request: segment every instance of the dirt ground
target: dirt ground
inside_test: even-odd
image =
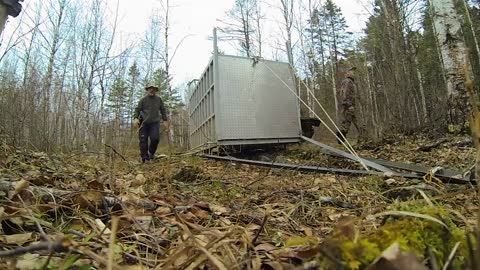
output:
[[[139,164],[134,154],[117,154],[112,151],[106,156],[82,153],[56,155],[13,149],[4,144],[0,157],[0,218],[3,231],[0,235],[0,269],[67,269],[346,269],[364,269],[375,266],[375,259],[380,258],[385,249],[398,242],[402,250],[409,251],[419,260],[409,260],[430,266],[435,259],[442,268],[445,264],[463,268],[468,267],[467,236],[476,226],[478,199],[473,185],[443,184],[433,173],[415,180],[384,176],[354,177],[266,168],[232,162],[213,161],[190,155],[174,155],[158,159],[149,164]],[[386,141],[357,148],[359,156],[421,164],[432,168],[437,166],[464,171],[472,167],[475,151],[464,137],[449,137],[427,152],[418,149],[436,143],[421,137],[397,137]],[[285,150],[254,155],[249,158],[332,167],[362,169],[357,163],[323,154],[315,145],[302,144],[290,146]],[[453,249],[453,259],[447,262]]]

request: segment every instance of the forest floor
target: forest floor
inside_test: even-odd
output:
[[[112,152],[110,156],[82,153],[55,155],[15,149],[4,145],[0,149],[0,269],[428,269],[464,269],[472,266],[468,235],[476,226],[479,203],[475,187],[471,185],[444,184],[432,174],[417,180],[383,176],[342,176],[330,174],[306,173],[209,160],[194,156],[171,155],[147,164],[139,164],[135,153],[123,155]],[[423,137],[398,137],[357,151],[360,156],[420,164],[430,167],[440,166],[465,171],[473,165],[475,150],[461,137],[449,137],[428,151],[418,150],[433,142]],[[358,164],[322,154],[315,145],[293,145],[286,150],[254,156],[259,159],[332,167],[361,169]]]

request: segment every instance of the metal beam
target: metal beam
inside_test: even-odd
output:
[[[246,164],[260,166],[264,166],[274,168],[293,170],[309,172],[330,173],[334,174],[347,175],[357,175],[361,176],[370,175],[384,176],[387,175],[383,172],[374,171],[358,170],[347,169],[331,168],[316,166],[310,166],[290,164],[283,163],[267,162],[254,160],[242,159],[232,157],[218,156],[214,155],[202,154],[201,157],[218,160],[224,161],[228,161]],[[398,173],[394,172],[392,173],[388,173],[388,176],[394,176],[403,177],[407,178],[414,179],[422,178],[422,176],[417,174],[410,174]]]
[[[354,161],[359,161],[359,158],[356,157],[351,154],[348,153],[330,146],[316,141],[307,137],[303,136],[301,136],[302,139],[308,142],[316,145],[322,148],[323,149],[340,156],[350,159]],[[369,160],[362,158],[360,158],[363,163],[367,166],[385,173],[393,173],[394,171],[386,167]]]
[[[328,173],[342,175],[346,175],[365,176],[370,175],[394,177],[401,177],[409,179],[422,179],[425,174],[409,173],[398,173],[400,172],[385,173],[376,171],[356,170],[349,169],[331,168],[316,166],[311,166],[299,165],[280,163],[259,161],[255,160],[242,159],[231,157],[219,156],[213,155],[203,154],[199,156],[206,158],[223,161],[227,161],[258,166],[262,166],[266,167],[290,170],[300,171],[307,172]],[[474,181],[470,181],[463,179],[449,178],[445,179],[441,177],[439,177],[442,181],[446,183],[457,184],[474,184]]]
[[[395,171],[401,170],[409,172],[418,173],[424,175],[430,172],[432,168],[415,164],[402,163],[370,158],[362,158],[362,161],[372,162],[372,163],[392,169],[397,170]],[[446,183],[469,183],[470,180],[464,177],[462,172],[448,169],[441,169],[435,173],[435,176],[440,179]],[[334,156],[341,157],[354,158],[353,156],[345,152],[330,146],[317,142],[313,140],[309,140],[309,142],[313,143],[322,148],[323,153],[328,154]],[[368,166],[371,166],[367,163],[364,163]],[[359,160],[355,158],[354,160]]]
[[[419,173],[426,174],[430,172],[432,168],[416,164],[402,163],[376,159],[371,159],[366,159],[376,163],[390,168],[407,171]],[[464,179],[463,172],[449,169],[442,168],[442,169],[438,171],[435,175],[441,177],[449,178]]]

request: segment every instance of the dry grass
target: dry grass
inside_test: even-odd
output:
[[[8,256],[0,261],[0,267],[33,261],[42,266],[48,260],[51,269],[67,269],[73,265],[90,265],[98,269],[285,269],[295,266],[318,265],[326,260],[331,263],[329,268],[350,267],[343,256],[325,251],[325,242],[339,230],[356,239],[376,231],[393,215],[397,219],[416,219],[447,227],[451,226],[439,215],[415,211],[421,207],[437,207],[449,213],[456,227],[468,232],[475,226],[478,203],[475,192],[471,187],[441,184],[419,180],[389,179],[378,177],[353,177],[285,171],[237,164],[209,161],[194,157],[171,157],[144,165],[116,157],[113,163],[86,154],[50,156],[45,154],[14,150],[4,146],[0,167],[0,190],[4,192],[0,209],[3,234],[16,236],[10,242],[0,237],[0,245],[3,250],[18,250],[18,254]],[[425,164],[466,168],[475,155],[472,149],[439,148],[430,153],[412,154],[419,141],[406,141],[397,145],[386,145],[360,153],[392,160],[421,160]],[[324,156],[312,148],[301,146],[279,155],[288,162],[330,165],[357,165]],[[20,247],[49,243],[59,243],[59,235],[70,240],[63,250],[55,250],[49,247],[33,252],[20,252]],[[455,243],[445,256],[450,265],[464,247]],[[14,197],[15,182],[27,180],[30,186],[20,188]],[[40,234],[32,216],[47,233],[49,239],[40,239]],[[20,235],[31,232],[31,238],[21,239]],[[133,156],[127,155],[128,160],[134,160]]]

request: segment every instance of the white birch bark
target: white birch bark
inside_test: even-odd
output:
[[[462,31],[462,21],[455,8],[454,0],[429,0],[432,10],[433,22],[436,38],[441,54],[443,65],[445,72],[447,83],[449,122],[449,127],[454,130],[460,127],[463,127],[467,119],[467,115],[471,109],[465,84],[466,75],[471,75],[471,68],[468,61],[467,49]]]

